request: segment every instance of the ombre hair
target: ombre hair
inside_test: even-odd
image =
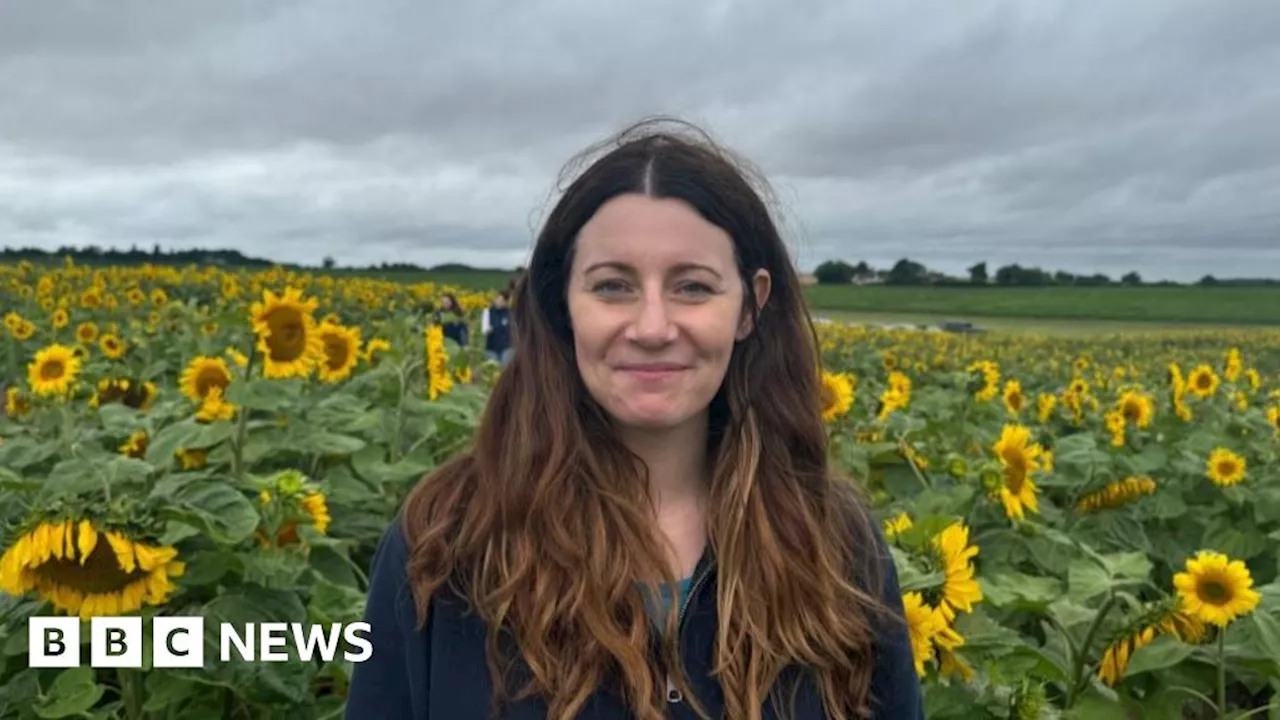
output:
[[[409,573],[420,622],[439,593],[462,599],[490,628],[486,645],[496,711],[509,698],[543,697],[552,718],[574,718],[598,687],[610,688],[643,720],[663,718],[666,668],[677,668],[675,641],[662,639],[648,618],[639,582],[675,581],[654,516],[644,464],[620,442],[605,411],[591,397],[578,373],[565,291],[579,230],[605,202],[626,192],[682,200],[731,237],[753,331],[735,346],[722,386],[711,403],[708,439],[710,551],[715,563],[718,616],[713,673],[723,689],[728,718],[756,720],[765,702],[777,702],[784,718],[787,686],[808,671],[832,719],[868,716],[881,579],[876,527],[853,483],[838,477],[828,462],[827,430],[821,418],[818,343],[791,259],[750,168],[690,125],[660,118],[635,125],[577,158],[580,165],[597,156],[565,189],[539,232],[531,260],[512,298],[515,358],[499,376],[470,448],[430,473],[409,493],[401,518],[410,549]],[[755,304],[750,277],[760,267],[772,274],[772,292],[762,308]],[[687,680],[674,669],[677,684],[692,701]],[[515,676],[526,680],[519,689],[509,687]]]

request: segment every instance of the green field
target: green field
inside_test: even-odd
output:
[[[976,320],[980,318],[1024,318],[1066,320],[1115,321],[1188,325],[1280,326],[1280,290],[1279,286],[1088,287],[1057,287],[1035,288],[983,287],[813,286],[807,289],[807,295],[816,313],[830,315],[832,311],[924,316],[933,319]]]

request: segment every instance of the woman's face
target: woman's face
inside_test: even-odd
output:
[[[745,338],[751,330],[751,317],[743,312],[743,292],[729,235],[682,201],[631,194],[618,197],[603,205],[579,233],[567,291],[578,369],[590,393],[622,426],[652,430],[674,428],[704,413],[721,385],[736,341]],[[768,272],[758,271],[754,287],[757,303],[762,305],[770,289]]]

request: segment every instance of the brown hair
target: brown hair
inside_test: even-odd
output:
[[[875,527],[851,483],[835,478],[828,464],[827,432],[820,415],[820,366],[816,339],[794,267],[764,201],[739,162],[701,133],[682,133],[662,119],[642,122],[583,155],[610,149],[568,186],[546,220],[513,301],[514,359],[498,378],[471,448],[438,468],[411,490],[401,517],[410,548],[409,572],[421,621],[432,597],[446,587],[469,604],[489,628],[487,650],[497,709],[504,699],[514,658],[503,656],[504,642],[517,647],[527,682],[517,697],[543,696],[552,718],[576,717],[594,691],[608,681],[641,720],[663,717],[663,675],[648,650],[655,641],[637,579],[660,577],[675,583],[652,512],[643,463],[623,446],[578,376],[565,291],[577,233],[602,204],[623,192],[683,200],[731,236],[744,289],[744,311],[754,313],[754,331],[735,347],[722,387],[712,402],[708,445],[711,468],[709,540],[717,571],[718,628],[713,670],[724,691],[727,717],[756,720],[766,699],[780,700],[776,682],[799,666],[811,671],[832,719],[867,715],[880,581]],[[769,302],[757,310],[749,279],[758,267],[772,273]],[[658,664],[674,668],[674,642],[663,641]],[[693,697],[683,676],[674,672],[687,698]]]

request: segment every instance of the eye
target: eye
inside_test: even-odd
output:
[[[594,293],[605,295],[616,295],[625,292],[627,288],[626,284],[622,281],[617,279],[607,279],[596,282],[592,285],[590,290]]]
[[[713,290],[710,286],[704,283],[695,281],[690,281],[680,285],[679,289],[680,293],[701,297],[712,294]]]

